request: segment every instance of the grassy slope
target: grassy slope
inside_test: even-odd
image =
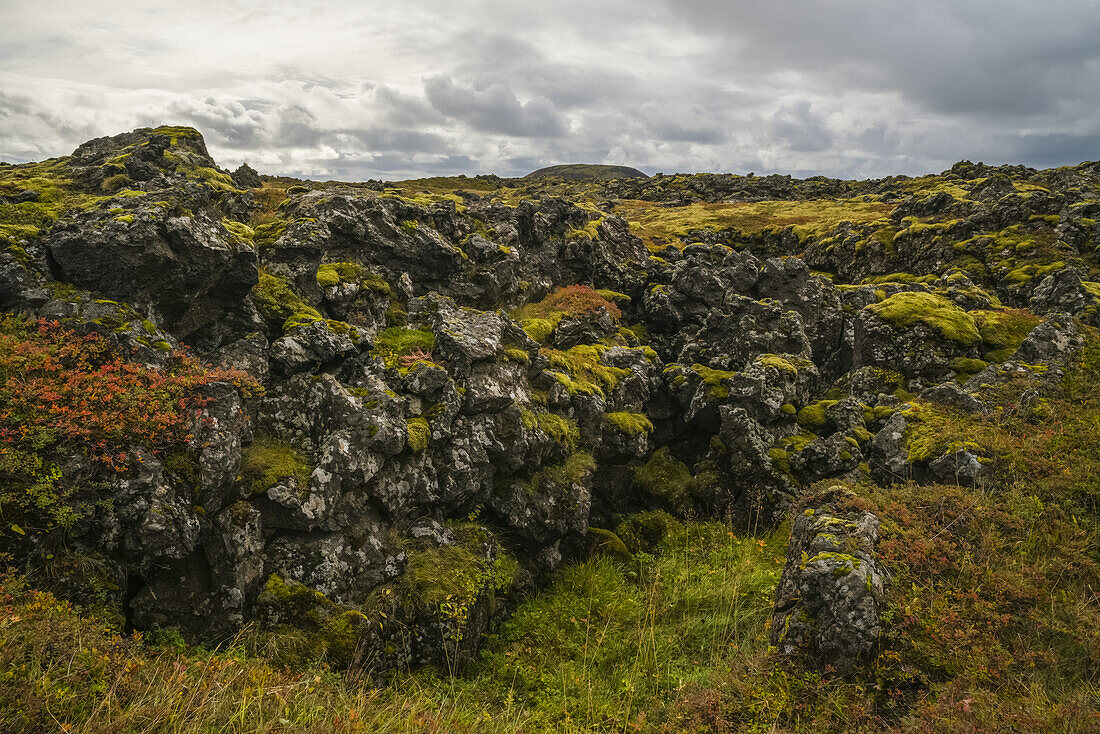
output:
[[[175,646],[167,636],[155,643],[117,635],[100,622],[42,592],[28,591],[9,578],[0,594],[0,696],[0,731],[56,731],[66,725],[81,732],[306,731],[465,731],[474,732],[642,730],[661,707],[687,687],[704,685],[733,658],[763,654],[766,648],[766,626],[787,540],[783,530],[761,539],[735,537],[722,523],[694,523],[674,528],[657,555],[637,554],[629,562],[598,556],[565,569],[552,586],[521,604],[514,615],[489,641],[480,661],[461,674],[444,670],[408,674],[380,691],[360,686],[324,669],[276,670],[256,655],[255,642],[246,632],[231,649],[217,653]]]

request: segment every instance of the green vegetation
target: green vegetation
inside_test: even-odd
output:
[[[582,451],[576,451],[568,456],[562,464],[555,464],[541,467],[532,477],[529,488],[532,493],[536,493],[548,487],[560,489],[583,481],[596,467],[595,459],[589,453]]]
[[[407,433],[407,443],[409,448],[416,453],[420,453],[426,450],[431,436],[431,430],[428,421],[423,417],[416,417],[408,419],[406,427]]]
[[[0,197],[10,198],[26,191],[33,192],[35,199],[15,204],[0,200],[0,243],[8,244],[36,237],[69,212],[87,211],[117,199],[121,201],[132,196],[144,196],[143,192],[113,189],[105,196],[103,192],[87,193],[73,179],[67,158],[57,158],[40,162],[0,167]],[[123,183],[117,179],[112,185]]]
[[[454,545],[411,547],[408,552],[408,565],[398,584],[418,605],[430,607],[440,613],[449,621],[464,623],[472,605],[484,594],[504,591],[512,585],[518,572],[518,563],[503,551],[491,559],[486,556],[484,550],[490,537],[486,529],[473,523],[467,522],[450,525],[457,541]]]
[[[638,413],[622,412],[610,412],[603,415],[604,423],[613,427],[618,431],[628,436],[634,436],[651,433],[654,429],[653,424],[646,415]]]
[[[376,337],[372,355],[382,359],[386,366],[407,371],[418,362],[430,362],[435,343],[434,335],[430,331],[396,326],[385,329]]]
[[[620,204],[621,215],[629,221],[631,230],[651,246],[669,244],[684,245],[684,237],[694,231],[734,228],[745,234],[758,234],[767,230],[778,231],[792,227],[801,239],[811,235],[823,235],[831,231],[842,221],[864,224],[884,224],[893,207],[882,203],[848,200],[768,201],[753,203],[713,204],[695,203],[679,207],[661,207],[651,202],[632,200]]]
[[[297,668],[320,665],[346,668],[353,662],[360,638],[370,624],[369,618],[360,611],[335,604],[322,594],[294,581],[288,581],[273,573],[256,599],[258,610],[270,619],[278,621],[273,630],[256,631],[245,643],[253,649],[262,649],[265,656],[272,661]]]
[[[727,399],[729,395],[728,381],[736,376],[738,372],[713,369],[701,364],[693,364],[690,369],[697,374],[708,387],[708,397],[711,401],[720,402]]]
[[[330,287],[345,283],[355,283],[366,289],[388,296],[391,292],[390,286],[378,273],[367,269],[355,263],[345,262],[325,263],[319,266],[316,277],[317,283],[323,287]]]
[[[918,323],[922,323],[937,330],[946,338],[969,346],[982,341],[973,315],[963,310],[947,299],[934,294],[915,292],[900,292],[878,303],[867,306],[867,310],[897,328],[908,328]]]
[[[725,673],[731,661],[766,654],[767,621],[787,539],[782,530],[760,540],[738,537],[721,524],[675,524],[650,513],[638,523],[639,530],[661,525],[654,556],[644,552],[627,561],[604,555],[567,567],[549,588],[523,602],[508,622],[488,640],[484,654],[461,675],[429,670],[402,676],[384,689],[345,680],[331,671],[349,658],[345,632],[366,619],[280,577],[269,579],[263,595],[266,605],[317,631],[291,652],[288,638],[241,639],[217,652],[183,646],[165,634],[161,644],[123,636],[43,592],[31,592],[9,579],[0,589],[0,608],[5,620],[0,662],[7,674],[0,682],[0,723],[15,732],[35,722],[56,720],[76,731],[105,732],[134,723],[151,732],[179,731],[172,722],[186,721],[187,730],[342,732],[401,732],[442,731],[487,734],[545,731],[580,732],[607,730],[615,720],[648,730],[678,716],[684,694]],[[515,563],[499,556],[492,562],[473,551],[482,530],[464,524],[454,527],[462,542],[458,546],[410,551],[410,579],[402,589],[430,605],[472,599],[480,589],[500,588],[510,582]],[[287,668],[264,659],[280,641],[288,664],[313,659],[307,668]],[[77,654],[50,655],[56,644]]]
[[[285,280],[261,270],[257,284],[252,290],[253,301],[262,315],[271,322],[279,324],[284,331],[296,325],[321,320],[322,316],[317,310],[303,301],[291,288]]]
[[[604,365],[601,358],[602,353],[611,347],[600,344],[593,345],[579,345],[565,351],[544,349],[543,353],[549,358],[551,368],[558,371],[549,373],[564,386],[570,394],[605,394],[615,389],[621,379],[629,374],[629,370]]]
[[[649,495],[661,500],[671,509],[683,512],[691,512],[697,492],[706,487],[709,478],[703,475],[693,476],[689,467],[672,455],[667,446],[663,446],[654,451],[646,462],[635,469],[634,480],[635,484]]]
[[[1025,310],[1018,309],[999,311],[980,311],[975,314],[976,322],[982,341],[988,349],[985,356],[988,361],[1001,362],[1009,360],[1033,328],[1041,322],[1040,318]]]
[[[827,421],[826,410],[836,404],[838,400],[822,400],[806,406],[799,410],[796,416],[796,420],[799,426],[810,430],[817,429],[824,427]]]
[[[308,490],[309,478],[313,468],[304,455],[286,442],[269,435],[257,435],[252,444],[243,450],[241,462],[241,481],[253,495],[264,493],[284,479],[293,479],[299,491],[304,492]]]
[[[549,413],[533,412],[524,409],[521,414],[521,419],[524,427],[529,430],[537,429],[551,436],[554,441],[571,451],[575,448],[580,438],[579,430],[575,422],[568,418]]]

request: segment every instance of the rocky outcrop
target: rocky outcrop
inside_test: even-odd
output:
[[[776,601],[771,624],[771,642],[782,654],[804,656],[840,671],[847,671],[871,655],[882,633],[883,598],[887,577],[875,551],[879,522],[874,514],[855,511],[838,511],[827,503],[808,507],[794,517],[786,563],[776,594]],[[828,493],[843,494],[843,487],[834,487]]]

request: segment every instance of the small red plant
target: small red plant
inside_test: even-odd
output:
[[[403,354],[398,357],[398,363],[401,368],[408,368],[417,362],[422,361],[431,361],[432,357],[431,353],[422,349],[415,349],[407,353]]]

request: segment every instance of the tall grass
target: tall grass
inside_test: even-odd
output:
[[[637,731],[651,728],[652,718],[687,686],[701,684],[735,658],[765,650],[766,625],[786,543],[782,530],[762,539],[737,537],[721,523],[678,525],[655,554],[639,554],[629,563],[598,556],[567,567],[550,587],[519,604],[513,617],[488,641],[481,659],[464,672],[426,671],[403,675],[380,688],[325,670],[283,671],[247,653],[244,640],[219,652],[150,643],[138,637],[123,637],[70,605],[8,578],[0,595],[0,731],[7,732],[271,732],[537,732]]]

